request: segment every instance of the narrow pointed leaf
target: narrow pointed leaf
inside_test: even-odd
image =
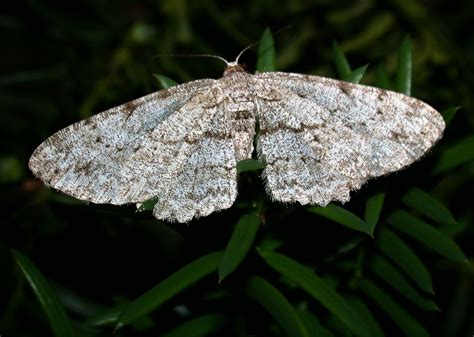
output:
[[[371,230],[367,224],[361,219],[357,216],[351,212],[343,208],[333,204],[330,204],[325,207],[308,207],[307,210],[311,212],[322,216],[342,225],[361,232],[366,233],[372,236]]]
[[[87,328],[109,326],[115,326],[118,318],[121,313],[126,307],[128,303],[123,303],[111,308],[105,309],[95,314],[84,321],[83,326]],[[154,322],[150,316],[146,315],[141,317],[134,321],[131,325],[136,331],[143,331],[149,329],[154,326]]]
[[[241,217],[236,225],[229,242],[226,248],[218,269],[220,283],[221,281],[235,270],[245,257],[250,249],[260,226],[261,220],[258,211],[251,212],[253,213],[246,214]]]
[[[26,255],[16,250],[10,250],[15,260],[23,275],[32,289],[42,308],[47,317],[54,336],[59,337],[64,337],[75,336],[72,324],[63,307],[46,278]]]
[[[360,318],[346,302],[342,296],[334,289],[327,285],[325,281],[319,277],[309,269],[290,258],[282,254],[274,252],[260,251],[262,257],[269,266],[296,284],[303,289],[325,307],[333,314],[344,323],[345,326],[357,335],[366,337],[370,336],[370,332],[363,322],[361,322]]]
[[[256,68],[256,72],[271,72],[276,70],[276,53],[274,45],[274,41],[270,29],[266,28],[261,38],[258,51],[258,56]]]
[[[102,311],[98,313],[87,319],[84,323],[85,326],[90,327],[113,326],[115,325],[120,314],[124,310],[127,305],[126,304],[122,304]]]
[[[385,228],[380,228],[376,242],[378,248],[387,256],[417,284],[421,289],[429,293],[434,294],[431,277],[426,267],[407,244],[391,231]]]
[[[289,337],[309,337],[309,336],[300,318],[297,314],[293,307],[279,290],[263,278],[253,275],[247,283],[245,293],[263,306],[266,310],[284,330]]]
[[[344,79],[344,80],[349,82],[356,83],[356,84],[360,82],[365,74],[368,67],[368,64],[354,70],[354,71],[350,73],[350,75],[345,78]]]
[[[459,106],[454,106],[456,107],[451,107],[442,111],[441,112],[442,115],[447,126],[448,125],[449,125],[455,116],[457,112],[460,108]]]
[[[219,251],[201,257],[185,266],[154,287],[134,301],[129,304],[120,315],[117,324],[116,329],[120,328],[125,325],[129,324],[138,318],[149,313],[191,285],[217,269],[223,253]]]
[[[236,166],[237,170],[237,173],[240,173],[250,171],[255,171],[265,168],[264,164],[260,161],[255,159],[246,159],[239,161]]]
[[[387,294],[373,282],[366,278],[361,281],[359,285],[361,290],[370,298],[387,314],[406,336],[411,337],[429,337],[429,334],[423,326],[421,325],[408,313],[401,307]]]
[[[447,235],[407,212],[400,210],[392,212],[388,217],[387,222],[398,230],[403,232],[419,241],[429,248],[443,256],[454,261],[463,263],[468,261],[458,245]]]
[[[413,188],[409,191],[403,196],[402,201],[408,206],[418,211],[427,217],[441,224],[452,224],[457,223],[453,216],[451,212],[440,202],[429,194],[417,188]]]
[[[350,76],[352,72],[351,68],[343,52],[336,41],[334,41],[333,44],[333,51],[336,68],[339,78],[344,80],[350,77]]]
[[[379,220],[380,215],[383,205],[385,197],[385,193],[379,193],[369,198],[366,203],[365,214],[365,218],[364,216],[365,222],[369,228],[372,234]]]
[[[474,135],[464,139],[448,147],[442,151],[439,159],[435,166],[434,171],[435,174],[443,173],[463,164],[474,161]]]
[[[422,309],[435,311],[439,311],[439,309],[433,301],[421,296],[401,273],[388,261],[380,255],[374,255],[369,266],[370,271],[391,286],[395,290]]]
[[[309,336],[326,337],[335,337],[335,335],[327,328],[321,324],[318,318],[311,313],[305,310],[298,310],[297,312],[299,316],[309,335]]]
[[[462,219],[456,223],[443,225],[438,228],[439,230],[450,237],[454,237],[457,236],[462,233],[466,230],[466,228],[470,226],[470,223],[468,219]]]
[[[352,307],[354,311],[358,312],[361,317],[369,328],[373,337],[384,337],[384,334],[380,326],[376,320],[373,316],[371,312],[364,302],[358,298],[354,297],[351,297],[346,300]]]
[[[412,55],[410,39],[407,36],[402,42],[399,50],[396,83],[396,87],[397,91],[407,95],[411,95],[411,90],[412,68]]]
[[[207,314],[188,321],[181,324],[175,328],[159,336],[162,337],[195,337],[206,336],[217,332],[226,324],[227,320],[224,315],[216,314]]]
[[[154,74],[154,76],[158,81],[160,86],[164,89],[168,89],[174,86],[178,85],[178,83],[170,78],[166,76],[157,74]]]
[[[155,198],[148,200],[140,204],[137,204],[137,211],[139,212],[144,211],[148,211],[153,210],[154,207],[158,201],[158,198]]]
[[[258,244],[258,249],[260,249],[266,251],[271,251],[276,250],[283,245],[284,241],[282,238],[275,236],[270,233],[265,236]]]

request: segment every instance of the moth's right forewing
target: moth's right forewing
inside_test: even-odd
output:
[[[29,165],[33,173],[48,185],[54,188],[79,199],[99,203],[121,204],[146,201],[159,193],[149,181],[152,173],[150,168],[154,163],[154,158],[143,155],[139,157],[134,156],[142,147],[154,145],[144,143],[148,135],[169,116],[182,106],[198,89],[211,85],[215,80],[198,80],[151,94],[103,112],[58,131],[39,146],[30,158]]]

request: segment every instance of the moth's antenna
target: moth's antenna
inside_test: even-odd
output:
[[[286,30],[294,28],[290,25],[287,25],[279,29],[273,33],[273,36],[275,36]]]
[[[230,62],[229,62],[225,59],[222,57],[216,55],[206,54],[159,54],[154,56],[153,57],[153,58],[166,57],[202,57],[213,58],[218,59],[222,61],[228,66]]]
[[[237,65],[239,59],[245,51],[246,51],[252,47],[260,43],[262,41],[260,40],[257,41],[244,48],[238,55],[235,61],[234,61]],[[290,25],[288,25],[281,28],[274,33],[273,34],[274,37],[276,35],[287,29],[292,28],[292,26]]]
[[[238,61],[240,57],[241,57],[244,52],[256,45],[260,43],[262,41],[260,40],[257,41],[251,44],[246,47],[239,53],[234,62],[234,63],[238,64]]]
[[[254,42],[246,47],[239,53],[234,62],[230,62],[225,59],[222,57],[216,55],[206,54],[158,54],[152,57],[153,58],[166,57],[202,57],[213,58],[218,59],[222,61],[228,66],[232,63],[234,64],[238,64],[239,59],[243,54],[245,52],[254,46],[260,43],[261,41],[262,40],[257,40],[259,41]],[[292,26],[288,25],[276,31],[273,35],[274,36],[291,27]]]

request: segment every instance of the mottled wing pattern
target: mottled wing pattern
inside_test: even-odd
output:
[[[424,102],[398,93],[361,85],[314,76],[275,72],[256,74],[254,78],[257,87],[258,115],[260,130],[258,142],[259,157],[266,163],[265,173],[268,190],[272,197],[283,202],[299,202],[303,204],[317,204],[323,206],[334,200],[348,202],[350,190],[357,189],[370,178],[380,176],[400,169],[419,159],[441,136],[445,126],[441,115]]]
[[[167,184],[170,188],[163,188],[154,209],[154,215],[160,219],[176,219],[181,222],[188,222],[194,217],[206,216],[215,211],[230,208],[234,202],[237,195],[237,176],[236,165],[239,160],[251,157],[255,126],[255,116],[253,98],[250,94],[248,83],[249,75],[244,73],[240,73],[233,76],[223,77],[216,83],[215,90],[203,96],[201,101],[195,103],[196,109],[202,109],[203,113],[201,117],[194,119],[196,124],[187,126],[192,133],[182,145],[182,149],[179,154],[169,165],[175,173]],[[169,125],[164,124],[153,132],[158,136],[167,133],[173,122]],[[205,121],[207,126],[199,126],[199,120]]]
[[[79,199],[100,203],[122,204],[132,202],[140,202],[156,196],[156,189],[161,186],[160,177],[169,171],[165,165],[175,157],[182,141],[192,127],[192,120],[198,117],[202,112],[195,109],[188,114],[187,108],[196,104],[197,92],[212,86],[215,80],[198,80],[157,92],[111,109],[74,124],[59,131],[40,145],[31,156],[29,165],[34,174],[47,184]],[[154,141],[157,128],[170,123],[174,123],[164,136],[175,137],[177,143],[164,145]],[[172,122],[169,115],[175,115]]]
[[[207,127],[197,127],[199,122],[192,128],[199,131],[182,145],[189,149],[181,151],[180,156],[174,159],[169,165],[176,166],[174,178],[169,184],[170,188],[159,196],[154,211],[155,216],[160,219],[176,219],[181,222],[189,221],[194,217],[205,216],[215,211],[231,207],[237,196],[237,161],[251,157],[252,151],[252,145],[255,132],[255,108],[248,81],[251,75],[242,72],[219,79],[215,86],[214,91],[202,96],[202,101],[196,105],[198,109],[203,109],[203,115],[200,119],[207,122]],[[170,125],[164,125],[155,131],[157,135],[166,133]]]
[[[237,195],[236,153],[235,149],[230,116],[227,115],[226,102],[221,92],[213,92],[203,96],[199,104],[195,104],[194,109],[200,111],[199,116],[188,110],[182,116],[195,124],[183,126],[182,133],[188,133],[184,142],[177,143],[178,149],[173,150],[176,155],[166,163],[169,171],[174,173],[167,177],[158,195],[158,201],[154,208],[154,215],[159,219],[177,220],[181,222],[187,222],[196,217],[205,216],[215,211],[231,207]],[[173,115],[169,120],[154,131],[156,137],[161,138],[168,133],[173,124],[182,124],[177,115]],[[168,143],[174,143],[174,137],[162,139]]]

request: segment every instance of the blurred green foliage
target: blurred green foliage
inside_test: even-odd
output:
[[[0,156],[1,211],[0,238],[0,336],[110,336],[114,330],[117,336],[163,335],[168,336],[359,336],[471,336],[474,332],[474,266],[473,262],[474,128],[474,35],[469,33],[474,17],[474,4],[468,0],[451,3],[441,1],[375,0],[342,1],[314,0],[221,2],[174,0],[152,1],[83,1],[74,3],[32,0],[5,5],[0,16],[0,32],[3,44],[0,67],[0,132],[2,138]],[[239,163],[239,198],[232,209],[184,224],[170,224],[155,220],[148,211],[136,212],[136,208],[86,204],[46,188],[30,175],[26,164],[34,148],[55,131],[85,117],[156,90],[197,78],[222,76],[223,64],[215,59],[172,57],[168,54],[214,54],[233,60],[240,50],[260,38],[265,30],[263,43],[241,56],[248,69],[288,71],[334,77],[400,91],[422,99],[441,111],[449,125],[442,140],[426,157],[406,170],[372,181],[353,195],[350,203],[323,208],[276,204],[267,199],[260,176],[261,163],[251,160]],[[292,25],[272,37],[267,27],[273,31]],[[141,207],[149,210],[152,200]]]

